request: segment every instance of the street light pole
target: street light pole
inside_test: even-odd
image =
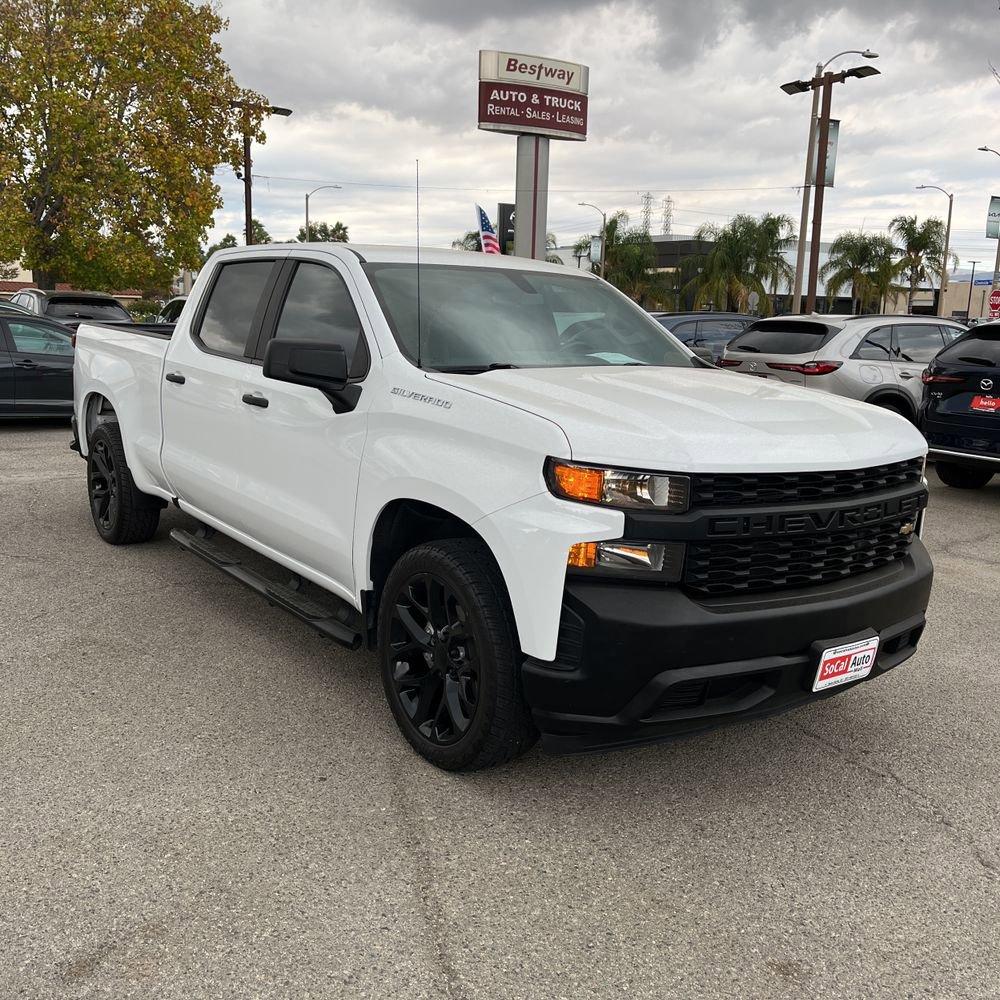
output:
[[[311,196],[319,191],[327,189],[342,189],[340,185],[336,184],[331,184],[327,185],[323,185],[305,194],[305,242],[310,242],[309,200]]]
[[[950,236],[954,195],[937,185],[918,185],[916,190],[934,189],[943,193],[948,197],[949,205],[946,226],[939,297],[937,315],[944,316],[945,298],[949,284],[948,270],[950,247]]]
[[[829,73],[824,73],[822,83],[821,108],[819,126],[819,144],[810,251],[810,271],[805,312],[810,313],[815,312],[821,235],[829,136],[829,123],[834,75]]]
[[[591,207],[602,216],[601,244],[600,265],[600,275],[602,279],[605,277],[606,239],[607,213],[595,205],[588,203],[577,203],[581,207]]]
[[[972,269],[970,279],[969,290],[966,314],[966,320],[970,320],[971,305],[971,301],[974,284],[975,268],[980,261],[976,260],[966,261],[972,265]]]
[[[260,107],[245,101],[231,101],[229,107],[242,109],[244,113],[243,120],[243,173],[245,216],[245,239],[246,245],[252,245],[253,241],[252,212],[252,169],[250,123],[250,110]],[[264,110],[266,114],[287,117],[292,114],[291,109],[267,105]]]
[[[1000,286],[1000,238],[997,239],[997,250],[992,285],[993,288]],[[979,147],[979,151],[991,152],[1000,157],[1000,152],[993,148],[984,145]]]
[[[818,88],[812,88],[812,103],[808,135],[804,181],[802,192],[802,201],[798,233],[793,291],[791,305],[792,312],[800,312],[806,248],[807,244],[806,236],[809,222],[809,206],[815,157],[817,116],[820,96]],[[838,53],[823,63],[816,63],[814,79],[819,78],[830,64],[843,55],[856,54],[868,59],[878,58],[878,53],[867,50],[846,50]]]

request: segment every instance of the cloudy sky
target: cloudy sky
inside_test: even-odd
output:
[[[843,49],[875,49],[880,76],[841,84],[834,92],[833,116],[842,119],[836,187],[827,194],[824,239],[848,228],[884,229],[893,214],[945,214],[948,202],[940,193],[914,191],[919,183],[938,184],[955,192],[954,246],[963,261],[978,257],[991,267],[997,243],[983,238],[988,196],[1000,192],[1000,158],[976,150],[982,144],[1000,147],[1000,90],[988,62],[1000,62],[1000,14],[996,0],[740,0],[571,0],[372,0],[220,0],[231,27],[221,40],[237,81],[294,110],[293,117],[271,119],[267,145],[255,149],[255,212],[275,238],[288,238],[303,222],[305,191],[325,182],[343,186],[313,196],[312,219],[346,222],[353,242],[414,242],[414,160],[420,157],[423,243],[444,246],[473,225],[473,202],[480,201],[493,215],[497,201],[512,201],[515,138],[476,130],[477,50],[499,48],[586,63],[590,68],[590,135],[586,143],[551,143],[549,227],[564,244],[595,228],[597,216],[576,203],[589,200],[611,211],[624,208],[638,220],[641,191],[654,194],[654,231],[659,231],[661,199],[674,198],[673,231],[681,234],[740,212],[784,212],[798,219],[810,96],[787,96],[777,88]],[[225,200],[214,236],[241,228],[241,185],[228,170],[218,173]],[[835,64],[844,69],[863,60],[847,55]]]

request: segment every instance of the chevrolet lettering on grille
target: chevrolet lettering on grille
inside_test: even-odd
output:
[[[831,508],[817,511],[749,514],[714,518],[709,521],[707,535],[712,538],[771,537],[829,531],[875,524],[892,519],[914,521],[927,502],[926,492],[911,496],[870,503],[848,508]]]

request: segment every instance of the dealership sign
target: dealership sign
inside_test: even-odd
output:
[[[989,205],[986,229],[986,238],[996,239],[1000,238],[1000,197],[992,195]]]
[[[589,70],[588,66],[547,58],[494,50],[481,50],[480,55],[478,124],[481,129],[508,133],[541,135],[560,139],[585,140],[587,132]]]

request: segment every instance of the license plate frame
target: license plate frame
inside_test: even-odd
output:
[[[869,677],[876,663],[880,641],[878,633],[823,648],[819,654],[819,660],[812,684],[813,694]]]

